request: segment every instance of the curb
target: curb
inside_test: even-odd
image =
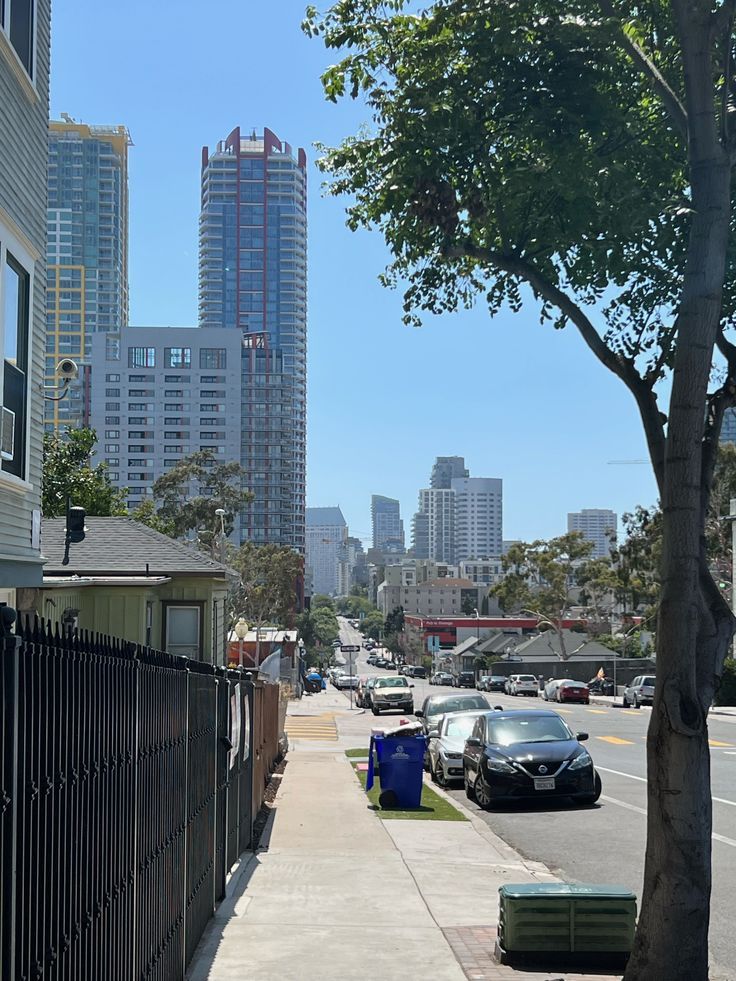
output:
[[[544,863],[527,860],[503,839],[497,835],[483,819],[479,817],[462,802],[447,794],[439,785],[432,782],[430,777],[425,774],[423,780],[433,791],[446,800],[466,817],[475,831],[498,851],[511,864],[520,864],[534,877],[542,876],[553,881],[562,881]]]

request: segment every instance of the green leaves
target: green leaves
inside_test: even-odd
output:
[[[119,490],[110,483],[107,465],[102,463],[94,467],[90,465],[91,455],[97,442],[95,430],[83,428],[66,430],[63,434],[47,433],[43,438],[42,514],[48,518],[66,515],[67,499],[74,506],[83,506],[89,516],[107,516],[126,515],[126,490]]]

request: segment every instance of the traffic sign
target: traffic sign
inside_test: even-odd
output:
[[[427,637],[427,646],[429,653],[437,653],[440,649],[440,640],[439,636],[435,635],[431,635]]]
[[[341,645],[340,649],[342,653],[359,653],[361,649],[359,645]]]

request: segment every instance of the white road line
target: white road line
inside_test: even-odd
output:
[[[647,783],[647,779],[639,776],[608,768],[596,765],[596,769],[605,772],[635,780],[640,782]],[[733,801],[713,796],[712,800],[716,802],[736,807],[736,801]]]
[[[600,800],[622,807],[626,809],[640,814],[646,816],[647,813],[645,809],[605,795],[601,795]],[[736,848],[736,840],[727,837],[716,833],[712,833],[712,839]]]

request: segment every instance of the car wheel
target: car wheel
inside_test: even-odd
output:
[[[380,710],[373,706],[372,709],[372,713],[376,716],[378,716],[380,714]]]
[[[429,772],[432,782],[437,783],[438,781],[437,777],[436,766],[432,764],[430,758],[430,763]]]
[[[466,797],[473,802],[475,799],[475,792],[473,786],[469,782],[467,776],[467,771],[464,771],[464,785]]]
[[[636,710],[641,708],[641,702],[639,698],[638,694],[635,693],[633,702],[633,706]]]
[[[438,760],[433,776],[436,782],[440,787],[445,788],[447,785],[447,779],[445,773],[444,768]]]
[[[474,787],[475,797],[476,801],[481,808],[485,810],[490,809],[493,801],[490,788],[479,768]]]
[[[630,708],[629,703],[627,698],[625,694],[624,694],[622,698],[623,706],[625,708]]]
[[[584,803],[589,806],[596,804],[600,797],[602,792],[602,782],[597,770],[594,774],[594,792],[583,800]]]

